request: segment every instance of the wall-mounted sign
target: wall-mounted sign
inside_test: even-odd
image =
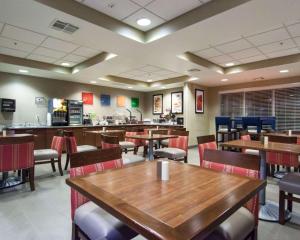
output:
[[[111,104],[111,100],[110,95],[102,94],[101,93],[100,100],[101,106],[110,106]]]
[[[138,108],[139,106],[139,98],[131,98],[131,107],[134,108]]]
[[[89,105],[93,105],[93,93],[87,92],[82,92],[82,98],[83,104]]]
[[[153,114],[162,114],[163,112],[163,94],[159,94],[157,95],[153,95]]]
[[[126,99],[125,96],[117,96],[117,107],[125,107],[126,103]]]
[[[204,113],[204,91],[199,89],[195,89],[195,113]]]
[[[178,91],[180,92],[172,92],[171,95],[171,113],[178,114],[183,114],[183,91]]]

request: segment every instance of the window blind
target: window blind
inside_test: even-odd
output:
[[[249,116],[266,117],[272,116],[272,94],[273,96],[272,90],[264,90],[262,91],[254,91],[246,92],[245,95],[245,116]]]
[[[233,117],[242,116],[243,114],[243,93],[229,93],[227,94],[222,94],[221,97],[221,116],[228,116]]]

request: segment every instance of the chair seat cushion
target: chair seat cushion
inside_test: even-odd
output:
[[[158,149],[154,151],[154,155],[158,156],[159,157],[163,157],[171,159],[180,159],[185,157],[186,156],[186,152],[184,150],[177,148],[168,148],[170,147],[166,148]]]
[[[161,145],[164,146],[168,146],[169,142],[169,139],[165,139],[161,141]]]
[[[78,146],[77,147],[77,152],[84,152],[97,150],[97,147],[90,145],[80,145]]]
[[[251,232],[254,229],[255,225],[255,221],[254,216],[250,211],[243,207],[242,207],[234,213],[214,230],[207,238],[204,239],[209,240],[241,240],[246,238]]]
[[[295,194],[300,195],[300,173],[289,173],[283,177],[279,182],[279,186],[280,190],[290,193],[291,193]]]
[[[123,163],[125,165],[133,163],[145,161],[145,158],[141,156],[137,155],[126,154],[126,155],[122,157]]]
[[[46,160],[54,158],[58,158],[59,155],[57,151],[53,149],[42,149],[38,150],[34,150],[34,159],[37,160]]]
[[[133,142],[125,141],[120,141],[119,144],[122,149],[133,148],[135,147],[135,144]]]
[[[247,154],[254,155],[258,156],[259,154],[259,150],[249,149],[245,149],[245,153]]]
[[[77,208],[75,212],[74,223],[92,240],[103,240],[101,239],[109,240],[113,240],[117,239],[121,240],[125,240],[134,238],[138,234],[114,217],[92,202],[90,201]]]

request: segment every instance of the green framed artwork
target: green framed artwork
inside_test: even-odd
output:
[[[131,107],[134,108],[138,108],[139,106],[139,98],[131,98]]]

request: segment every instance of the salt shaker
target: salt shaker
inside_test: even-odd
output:
[[[169,180],[169,162],[165,160],[158,160],[157,163],[157,178],[160,180],[165,181]]]

